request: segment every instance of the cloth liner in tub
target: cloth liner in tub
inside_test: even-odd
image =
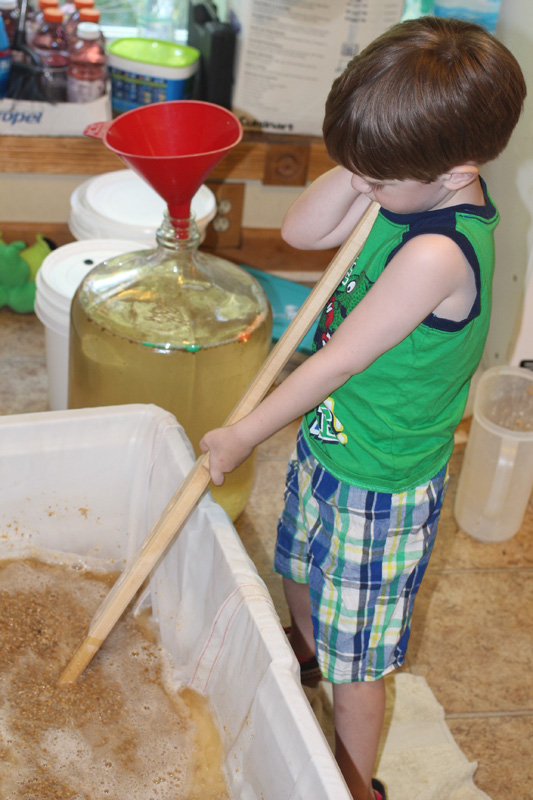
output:
[[[349,800],[349,794],[330,750],[299,683],[297,665],[267,591],[226,513],[206,494],[151,576],[148,598],[160,627],[162,644],[171,655],[177,680],[207,694],[224,737],[226,774],[234,800]],[[113,559],[119,567],[132,557],[195,460],[193,450],[173,415],[153,405],[128,405],[0,417],[0,557],[19,555],[42,549],[98,561]]]

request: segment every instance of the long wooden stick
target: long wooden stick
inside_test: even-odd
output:
[[[59,684],[75,682],[96,653],[150,572],[179,532],[209,484],[208,453],[200,456],[170,501],[138,552],[126,567],[93,618],[88,634],[59,678]],[[373,201],[351,234],[333,258],[328,268],[305,301],[287,329],[267,358],[253,381],[224,424],[233,424],[250,412],[259,404],[304,337],[345,274],[351,261],[359,254],[379,211],[379,205]]]

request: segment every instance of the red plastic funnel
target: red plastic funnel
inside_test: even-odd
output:
[[[99,138],[129,166],[151,185],[154,190],[167,202],[170,218],[185,219],[189,218],[191,201],[209,173],[228,151],[238,144],[242,137],[242,125],[231,112],[220,106],[206,102],[181,100],[156,103],[131,110],[108,122],[93,123],[84,130],[85,135]]]

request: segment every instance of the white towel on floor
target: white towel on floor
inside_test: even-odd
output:
[[[454,740],[445,722],[443,709],[434,696],[424,678],[407,673],[397,673],[386,678],[387,697],[385,723],[380,746],[378,770],[379,777],[387,788],[388,800],[491,800],[488,795],[475,786],[473,779],[477,766],[476,762],[469,762]],[[323,681],[318,689],[307,693],[312,706],[331,746],[334,742],[331,685]]]

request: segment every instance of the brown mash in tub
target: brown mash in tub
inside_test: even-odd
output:
[[[33,559],[0,560],[0,748],[0,800],[209,800],[230,800],[224,775],[222,742],[205,698],[188,688],[178,689],[169,682],[170,667],[148,619],[140,620],[127,611],[114,629],[102,649],[75,685],[56,686],[58,677],[87,631],[89,623],[117,575],[90,571],[84,564],[64,565]]]

